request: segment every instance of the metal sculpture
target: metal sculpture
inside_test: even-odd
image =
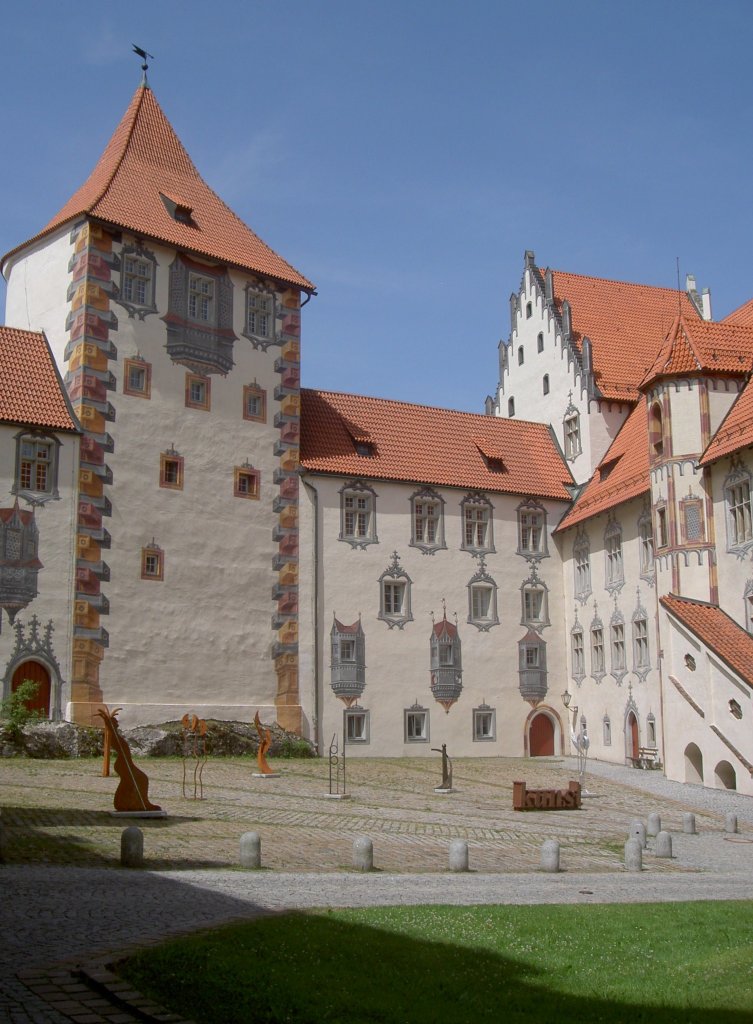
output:
[[[538,810],[573,810],[581,808],[581,786],[579,782],[571,781],[566,790],[548,789],[527,789],[525,781],[514,781],[513,786],[513,809],[517,811]]]
[[[96,713],[103,719],[106,733],[109,737],[110,743],[116,754],[114,768],[120,779],[114,798],[115,812],[136,813],[161,812],[161,808],[148,800],[148,776],[134,764],[129,745],[120,732],[117,720],[118,708],[111,712],[106,706]]]
[[[186,788],[186,767],[189,760],[193,760],[193,794],[187,798],[198,799],[203,799],[203,786],[202,773],[208,757],[207,746],[207,725],[205,720],[199,718],[194,714],[187,714],[182,717],[181,722],[183,729],[183,777],[182,792],[183,798],[187,797]]]
[[[441,748],[431,748],[435,752],[441,753],[442,757],[442,781],[440,786],[434,789],[438,792],[452,790],[452,763],[450,758],[447,753],[446,744],[442,744]]]
[[[340,756],[338,748],[337,735],[338,734],[334,733],[329,749],[329,796],[346,796],[346,789],[345,750]]]
[[[255,713],[254,723],[259,735],[259,744],[257,754],[257,762],[260,775],[273,775],[275,774],[269,765],[266,759],[266,754],[271,746],[271,732],[269,728],[261,724],[258,711]]]

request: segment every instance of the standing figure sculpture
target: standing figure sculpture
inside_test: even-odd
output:
[[[435,791],[439,792],[452,790],[452,763],[446,749],[446,744],[443,743],[441,748],[431,748],[435,752],[441,753],[442,757],[442,781],[440,787],[435,787]]]
[[[102,718],[111,746],[115,751],[115,770],[120,779],[114,798],[115,812],[161,812],[161,807],[151,803],[148,798],[148,776],[134,764],[129,745],[120,732],[117,720],[117,714],[120,709],[116,709],[111,713],[106,706],[98,711],[98,715]]]
[[[183,731],[183,779],[182,796],[186,798],[186,764],[189,757],[194,761],[193,776],[193,799],[203,799],[203,783],[202,778],[203,770],[207,760],[207,725],[205,720],[199,718],[194,714],[185,714],[181,720]]]
[[[266,759],[266,754],[271,746],[271,732],[269,728],[261,724],[258,711],[255,716],[254,723],[259,735],[259,743],[257,755],[257,759],[259,774],[264,775],[273,775],[275,774],[269,765]]]

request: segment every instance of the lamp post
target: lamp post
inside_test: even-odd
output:
[[[567,689],[561,696],[564,705],[567,710],[572,712],[571,740],[576,749],[576,753],[578,765],[578,774],[582,797],[590,795],[585,788],[585,775],[588,752],[590,742],[587,732],[587,724],[585,716],[581,714],[578,733],[575,732],[576,723],[578,723],[578,705],[571,705],[571,695]]]

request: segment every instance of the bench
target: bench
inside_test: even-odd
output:
[[[637,757],[631,758],[634,767],[646,770],[651,769],[660,769],[662,766],[658,754],[658,748],[652,747],[640,747],[638,753]]]

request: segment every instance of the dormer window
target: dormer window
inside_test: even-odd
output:
[[[373,446],[370,442],[360,441],[356,441],[355,446],[356,454],[363,457],[372,457],[374,454],[374,450]]]
[[[168,213],[175,222],[193,226],[194,222],[192,216],[193,212],[192,208],[186,203],[178,199],[174,199],[164,194],[160,193],[160,197]]]
[[[606,480],[615,468],[619,460],[619,457],[602,464],[599,468],[600,480],[602,482]]]

